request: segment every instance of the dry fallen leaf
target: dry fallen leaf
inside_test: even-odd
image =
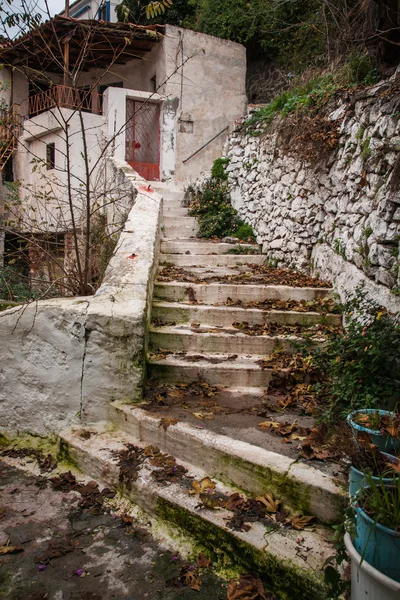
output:
[[[214,418],[214,414],[211,412],[195,412],[197,413],[192,413],[195,417],[196,419],[201,420],[211,420]]]
[[[275,500],[271,494],[266,493],[264,496],[256,497],[256,501],[262,504],[269,513],[276,513],[278,510],[281,503],[280,499],[276,500]]]
[[[199,568],[208,568],[211,564],[211,560],[205,557],[203,553],[201,551],[198,555],[197,562]]]
[[[25,550],[21,547],[8,545],[5,546],[0,546],[0,555],[11,554],[22,552]]]
[[[164,430],[168,430],[167,429],[170,425],[174,425],[178,423],[178,421],[177,419],[169,418],[162,418],[160,422],[160,427],[162,426]]]
[[[185,584],[192,589],[196,591],[200,591],[201,587],[201,581],[196,572],[197,571],[189,571],[184,574]]]
[[[312,516],[308,516],[296,515],[296,516],[292,517],[291,522],[292,527],[297,530],[302,530],[308,525],[316,518]]]
[[[267,600],[273,597],[270,595],[266,596],[262,581],[256,576],[251,574],[241,575],[239,582],[231,579],[228,584],[227,595],[227,600]]]
[[[280,427],[281,425],[281,423],[274,421],[266,421],[259,423],[258,427],[259,426],[262,430],[272,429],[276,429]]]
[[[198,494],[208,491],[206,490],[211,490],[215,489],[216,485],[209,477],[205,477],[199,481],[195,480],[192,483],[193,490],[189,490],[189,494],[193,494],[200,495]]]

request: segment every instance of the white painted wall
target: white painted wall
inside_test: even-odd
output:
[[[71,158],[70,165],[71,185],[74,191],[74,201],[78,211],[82,208],[82,184],[85,180],[85,164],[82,156],[84,152],[82,133],[79,115],[71,109],[57,108],[45,112],[25,121],[23,131],[18,143],[18,150],[14,159],[14,171],[16,178],[22,182],[21,194],[26,208],[35,212],[31,214],[33,228],[53,230],[66,230],[70,225],[70,219],[67,198],[67,171],[66,144],[64,130],[68,128]],[[99,163],[91,179],[93,189],[103,184],[97,172],[103,168],[102,162],[98,162],[105,143],[105,117],[90,113],[82,113],[86,135],[90,169]],[[47,170],[45,165],[46,157],[46,148],[49,143],[55,143],[55,169]],[[48,195],[44,199],[43,194]]]
[[[9,434],[28,432],[39,435],[54,434],[72,423],[101,421],[106,419],[110,402],[116,399],[127,401],[140,399],[145,370],[144,355],[154,279],[158,263],[162,202],[161,196],[149,188],[126,163],[109,161],[108,165],[124,197],[129,188],[135,200],[101,286],[93,297],[47,300],[0,312],[0,431]],[[133,249],[137,255],[135,259],[130,259]]]
[[[74,18],[81,19],[98,19],[99,16],[98,13],[100,7],[106,4],[105,0],[80,0],[77,2],[75,2],[70,5],[70,16]],[[106,0],[109,5],[109,22],[117,22],[116,8],[120,2],[118,2],[115,0]]]
[[[214,160],[221,156],[226,138],[226,134],[219,137],[193,158],[186,163],[182,162],[224,128],[232,125],[234,121],[244,116],[247,109],[247,103],[245,87],[246,65],[246,52],[243,45],[204,34],[167,25],[163,46],[166,62],[166,73],[169,78],[162,91],[168,98],[179,97],[179,109],[178,119],[193,121],[193,133],[182,132],[179,120],[176,124],[176,181],[183,183],[187,183],[199,176],[200,172],[208,172]]]

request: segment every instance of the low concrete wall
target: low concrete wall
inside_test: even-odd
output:
[[[148,318],[151,307],[152,291],[158,260],[162,198],[124,162],[114,160],[112,164],[123,194],[131,187],[134,202],[101,286],[93,297],[44,300],[22,307],[17,307],[0,313],[0,431],[9,434],[25,432],[41,435],[57,432],[75,422],[93,422],[106,419],[109,403],[116,399],[128,400],[140,397],[144,373]]]

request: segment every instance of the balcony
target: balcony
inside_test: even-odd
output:
[[[89,89],[68,87],[63,85],[56,85],[46,90],[41,92],[28,98],[28,110],[29,118],[33,117],[43,112],[56,107],[63,108],[67,108],[102,115],[102,104],[103,96],[93,92]]]

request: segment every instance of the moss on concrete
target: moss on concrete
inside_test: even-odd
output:
[[[291,478],[289,474],[285,473],[281,474],[275,472],[271,469],[249,462],[238,457],[226,454],[220,458],[223,464],[234,466],[237,470],[241,471],[247,476],[251,475],[252,481],[252,490],[242,490],[248,494],[254,493],[255,489],[260,493],[271,492],[287,504],[289,508],[296,510],[304,514],[311,514],[311,508],[310,491],[302,484]],[[236,485],[234,481],[229,480],[223,470],[216,476],[229,485]]]
[[[80,470],[78,464],[72,456],[70,450],[68,442],[61,438],[59,438],[58,441],[57,453],[56,457],[59,464],[61,463],[65,468]]]
[[[45,455],[50,454],[55,457],[57,456],[58,444],[58,440],[56,435],[44,437],[27,433],[25,433],[18,435],[13,435],[8,437],[4,434],[0,434],[0,445],[12,447],[16,449],[32,449],[32,451],[40,451]]]
[[[300,568],[291,561],[279,559],[265,551],[261,551],[239,539],[231,533],[182,508],[176,506],[164,499],[159,498],[155,508],[158,517],[168,524],[170,529],[176,527],[190,534],[199,548],[211,555],[226,572],[235,572],[239,569],[246,571],[255,571],[259,573],[267,588],[279,595],[282,600],[324,600],[327,596],[327,591],[323,581],[322,573]]]

